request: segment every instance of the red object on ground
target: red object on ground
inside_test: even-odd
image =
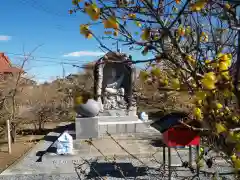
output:
[[[190,146],[190,145],[194,146],[198,146],[200,143],[200,137],[197,132],[189,130],[190,129],[176,128],[173,128],[169,129],[163,133],[163,141],[168,147],[185,146]]]

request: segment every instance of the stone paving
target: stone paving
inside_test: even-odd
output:
[[[166,179],[167,172],[162,175],[163,170],[162,166],[163,162],[163,148],[161,147],[160,140],[161,135],[157,132],[149,128],[148,132],[132,135],[113,136],[115,140],[137,158],[134,158],[108,137],[93,140],[93,144],[97,149],[92,146],[87,145],[84,141],[74,140],[74,146],[75,148],[74,155],[62,156],[55,155],[49,148],[57,137],[62,133],[60,132],[52,132],[46,136],[45,140],[41,141],[25,156],[19,161],[1,173],[0,179],[25,179],[95,179],[99,179],[99,174],[104,177],[108,177],[108,179],[133,179],[134,177],[138,177],[138,179]],[[172,164],[180,166],[183,161],[188,161],[188,153],[186,149],[178,149],[178,151],[172,150]],[[193,175],[188,168],[177,167],[179,168],[174,168],[174,172],[172,175],[172,179],[183,179],[183,177],[192,177]],[[218,163],[207,171],[215,171],[216,169],[220,172],[226,172],[231,171],[230,167],[221,159],[217,159]],[[209,177],[205,176],[201,172],[200,179],[209,179]],[[113,166],[113,156],[115,155],[117,165]],[[69,130],[70,134],[75,134],[70,128]],[[228,179],[232,179],[232,177],[224,176]],[[122,169],[124,176],[120,173]],[[114,168],[113,167],[117,168],[117,172]],[[48,149],[47,154],[45,151]]]

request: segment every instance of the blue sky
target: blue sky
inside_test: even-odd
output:
[[[25,69],[31,78],[33,75],[35,79],[41,82],[50,80],[57,76],[63,76],[63,67],[66,74],[78,72],[80,70],[69,64],[75,64],[79,65],[97,59],[96,55],[102,52],[99,48],[99,44],[94,39],[90,40],[86,40],[79,32],[79,25],[88,22],[88,17],[80,13],[75,14],[70,16],[67,11],[72,7],[71,0],[1,0],[0,13],[0,19],[1,23],[0,30],[0,52],[6,52],[14,64],[21,64],[21,54],[30,52],[38,46],[41,45],[33,54],[34,58],[26,63]],[[66,57],[63,56],[72,52],[80,52],[86,56],[72,57],[70,56]],[[134,59],[145,59],[141,55],[136,52],[132,54]],[[98,31],[96,32],[103,32],[101,26],[95,27]],[[108,47],[115,47],[108,43]],[[122,48],[124,52],[127,49]]]

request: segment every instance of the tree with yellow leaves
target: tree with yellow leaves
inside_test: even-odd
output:
[[[154,0],[141,0],[123,1],[126,3],[121,3],[117,0],[112,0],[108,1],[98,0],[94,2],[86,0],[84,1],[73,1],[74,7],[72,12],[76,12],[80,11],[89,15],[90,18],[86,25],[81,25],[81,33],[87,38],[94,36],[100,43],[100,41],[92,30],[91,21],[97,22],[101,22],[103,28],[115,32],[115,34],[109,33],[105,33],[109,40],[116,40],[125,45],[137,49],[141,49],[143,55],[147,56],[149,54],[154,55],[156,58],[149,60],[149,70],[140,74],[142,79],[149,81],[149,79],[159,87],[173,91],[179,91],[184,90],[189,92],[193,97],[195,105],[191,112],[192,118],[202,124],[202,129],[193,128],[200,131],[203,129],[208,132],[209,139],[214,138],[215,144],[207,140],[206,142],[211,148],[224,153],[230,158],[231,157],[233,165],[236,169],[240,170],[240,157],[238,157],[240,150],[240,113],[239,111],[240,97],[238,89],[238,84],[233,83],[239,77],[234,77],[236,57],[236,38],[237,34],[235,30],[231,29],[231,20],[236,20],[236,15],[232,6],[224,1],[202,0],[176,0],[172,1]],[[150,66],[154,64],[160,63],[172,70],[169,76],[164,76],[161,70],[155,68],[158,66]],[[218,141],[224,138],[224,145],[219,145]]]

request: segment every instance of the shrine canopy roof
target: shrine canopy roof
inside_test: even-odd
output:
[[[24,72],[21,68],[15,67],[11,65],[11,61],[10,60],[4,53],[0,52],[0,73],[17,73]]]
[[[127,54],[116,52],[109,52],[107,53],[103,56],[97,60],[95,61],[90,62],[83,65],[83,67],[84,69],[93,70],[96,64],[96,63],[115,62],[117,62],[115,63],[127,61],[131,62],[131,58],[126,55]]]

